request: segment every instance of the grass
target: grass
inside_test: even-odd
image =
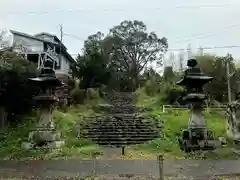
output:
[[[53,114],[56,125],[65,140],[65,146],[58,151],[53,152],[43,151],[28,151],[22,150],[21,145],[22,142],[27,140],[28,135],[30,128],[34,127],[36,116],[25,117],[24,123],[16,127],[12,127],[8,132],[2,134],[0,144],[1,147],[0,152],[0,158],[3,159],[76,159],[91,159],[102,154],[103,149],[90,140],[82,139],[77,135],[81,131],[80,122],[84,120],[84,117],[90,116],[96,114],[91,106],[96,105],[96,102],[90,101],[85,105],[83,105],[69,108],[65,113],[57,110]],[[181,135],[182,130],[186,128],[189,116],[189,112],[186,110],[172,110],[168,109],[164,114],[162,111],[161,106],[158,102],[156,97],[150,97],[140,93],[139,96],[138,106],[151,108],[154,110],[149,113],[145,113],[146,116],[152,116],[164,122],[164,126],[163,130],[164,138],[161,138],[150,141],[140,145],[131,146],[126,148],[126,156],[120,156],[120,150],[118,155],[113,158],[120,159],[156,159],[157,154],[164,154],[164,157],[168,159],[183,159],[188,158],[193,159],[206,159],[210,158],[219,159],[235,159],[239,157],[239,154],[232,145],[213,151],[199,152],[186,155],[186,154],[180,151],[177,140],[177,137]],[[211,111],[209,112],[205,112],[205,117],[209,128],[213,131],[215,136],[217,137],[221,136],[226,137],[225,126],[226,128],[224,112],[216,111]]]
[[[78,123],[84,119],[84,117],[91,115],[94,113],[91,109],[89,104],[89,106],[81,106],[73,107],[69,108],[67,112],[63,112],[56,110],[53,114],[57,129],[62,133],[63,139],[65,139],[65,146],[58,151],[51,152],[42,150],[43,151],[26,151],[21,148],[21,144],[23,141],[27,141],[29,131],[35,124],[35,117],[26,117],[21,125],[16,126],[18,127],[13,127],[6,132],[1,135],[2,138],[0,142],[0,158],[3,159],[62,159],[81,158],[79,159],[91,158],[96,155],[101,153],[101,149],[99,146],[88,140],[79,138],[77,133],[81,130],[78,127]]]
[[[238,159],[240,156],[240,154],[233,145],[229,142],[228,146],[212,151],[199,151],[194,153],[188,154],[183,153],[179,148],[178,144],[177,137],[181,136],[182,130],[187,128],[188,121],[189,117],[189,111],[185,109],[178,110],[176,109],[172,110],[167,108],[167,112],[163,113],[161,104],[159,104],[158,98],[147,97],[144,93],[138,92],[140,98],[138,102],[138,106],[145,107],[151,107],[154,111],[145,115],[152,116],[164,122],[164,126],[163,131],[164,138],[160,138],[140,145],[135,145],[133,152],[130,152],[131,158],[136,159],[142,158],[151,159],[156,159],[157,154],[164,154],[166,159],[228,159]],[[211,110],[205,113],[205,119],[207,123],[209,129],[213,131],[215,137],[226,137],[226,127],[225,112],[223,111]]]

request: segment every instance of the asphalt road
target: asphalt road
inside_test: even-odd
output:
[[[159,177],[159,172],[158,165],[157,161],[149,160],[81,160],[51,160],[47,161],[40,160],[36,161],[0,161],[0,177],[28,177],[35,176],[43,178],[50,177],[74,177],[78,176],[83,177],[89,176],[93,174],[100,176],[102,175],[113,176],[150,176]],[[240,174],[240,160],[226,160],[222,161],[218,160],[179,160],[172,162],[168,161],[164,162],[164,176],[173,177],[179,176],[182,177],[210,177],[214,175],[221,175]]]

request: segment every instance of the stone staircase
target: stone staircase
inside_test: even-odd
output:
[[[136,112],[134,96],[130,93],[124,93],[112,92],[107,95],[109,101],[111,104],[106,106],[109,108],[108,113],[102,114],[98,116],[93,117],[89,117],[83,122],[88,122],[84,125],[81,135],[94,141],[99,145],[108,146],[120,147],[126,145],[140,144],[146,141],[152,140],[160,137],[161,124],[158,119],[149,118],[145,118],[141,116],[138,112]]]

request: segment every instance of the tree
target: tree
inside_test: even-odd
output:
[[[109,35],[105,38],[104,45],[108,51],[109,54],[111,54],[111,67],[116,69],[125,74],[129,75],[135,85],[134,84],[133,90],[138,87],[138,77],[139,73],[143,70],[146,65],[151,62],[162,63],[162,58],[168,47],[167,39],[164,37],[159,39],[155,32],[147,33],[147,26],[141,21],[134,20],[136,21],[124,21],[119,24],[121,25],[114,26],[110,31]]]
[[[35,96],[39,89],[32,86],[28,83],[28,78],[36,76],[36,66],[32,63],[13,52],[7,51],[2,51],[0,54],[0,95],[1,101],[0,103],[1,125],[4,125],[6,120],[6,114],[10,115],[21,114],[26,112],[31,109],[34,103],[33,98],[34,94]]]
[[[81,89],[85,89],[85,95],[88,88],[95,88],[99,87],[104,84],[107,84],[110,74],[108,70],[108,56],[103,49],[102,42],[103,37],[104,35],[102,33],[98,32],[97,33],[92,35],[88,37],[84,44],[84,49],[83,55],[79,55],[76,59],[77,62],[75,67],[73,67],[73,76],[78,78],[79,80],[80,78],[80,84],[79,84]]]
[[[175,75],[173,71],[173,67],[171,66],[166,66],[164,69],[164,75],[163,73],[164,80],[165,82],[169,82],[170,83],[174,82],[175,78],[174,80]]]
[[[225,56],[226,57],[208,55],[204,55],[202,56],[196,56],[197,59],[200,67],[205,74],[209,75],[214,77],[214,80],[210,83],[205,86],[205,92],[209,94],[211,98],[220,102],[226,102],[227,100],[227,83],[226,68],[226,64],[228,60],[230,64],[230,70],[231,72],[235,72],[235,66],[233,58],[229,55]],[[234,83],[234,79],[232,79],[231,86],[233,89],[234,92],[235,90],[236,83]]]
[[[84,43],[84,54],[87,55],[91,55],[97,53],[102,53],[104,52],[102,44],[104,36],[104,34],[98,31],[97,33],[92,35],[88,36],[87,40]]]

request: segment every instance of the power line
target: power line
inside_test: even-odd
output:
[[[204,47],[202,47],[200,48],[204,50],[219,49],[229,49],[236,48],[240,48],[240,45],[226,45],[224,46],[214,46],[210,47],[212,46],[206,47],[208,46]],[[174,49],[170,49],[167,51],[183,51],[188,49],[185,48],[178,48]]]
[[[240,48],[240,45],[227,45],[223,46],[209,46],[201,47],[202,50],[206,50],[217,49],[229,49],[236,48]],[[84,42],[85,40],[83,38],[70,34],[68,34],[64,33],[64,35],[74,38],[78,39],[79,40]],[[173,49],[168,49],[168,52],[179,51],[184,51],[188,49],[186,48],[171,48]],[[73,53],[70,55],[77,55],[80,53]],[[237,24],[236,25],[232,25],[232,26],[236,26]]]
[[[183,40],[178,40],[173,42],[178,43],[182,43],[188,41],[200,39],[203,39],[207,37],[210,37],[222,32],[227,32],[232,29],[240,26],[240,23],[236,24],[234,24],[226,27],[219,31],[215,32],[208,32],[202,33],[192,34],[192,35],[184,39],[180,38],[177,39],[181,39]],[[84,42],[86,39],[80,37],[75,35],[69,34],[65,34],[67,33],[63,34],[69,37],[77,39]]]
[[[65,13],[84,12],[107,12],[126,11],[156,11],[170,9],[193,9],[212,8],[232,8],[237,6],[240,5],[240,4],[233,4],[231,5],[194,5],[196,6],[191,5],[175,6],[152,8],[144,8],[134,9],[130,8],[128,9],[124,8],[120,9],[60,9],[52,11],[29,11],[25,12],[21,11],[16,11],[0,12],[3,14],[12,14],[10,15],[19,14],[40,14],[59,13]]]
[[[210,37],[222,32],[227,32],[232,29],[240,26],[240,23],[236,24],[234,24],[226,27],[219,31],[215,32],[208,32],[204,33],[194,34],[190,36],[189,37],[182,40],[173,41],[176,43],[181,43],[187,41],[198,39],[203,39],[207,37]],[[199,36],[200,37],[195,37],[195,36]]]
[[[236,48],[240,48],[240,45],[227,45],[225,46],[214,46],[210,47],[212,46],[206,47],[208,46],[204,47],[202,47],[200,48],[204,50],[219,49],[229,49]],[[167,52],[171,52],[182,51],[187,51],[187,48],[174,48],[172,49],[168,49]],[[71,53],[69,54],[74,56],[80,54],[78,53]]]
[[[208,46],[202,47],[200,48],[204,50],[219,49],[227,49],[240,48],[240,45],[225,45],[223,46]],[[167,52],[171,52],[182,51],[187,51],[187,48],[171,48],[167,50]],[[80,53],[68,53],[71,55],[77,55]],[[26,46],[33,46],[29,44],[30,45],[23,45],[23,47]]]
[[[69,37],[77,39],[84,42],[86,39],[82,38],[81,37],[70,34],[64,33],[64,35]]]

